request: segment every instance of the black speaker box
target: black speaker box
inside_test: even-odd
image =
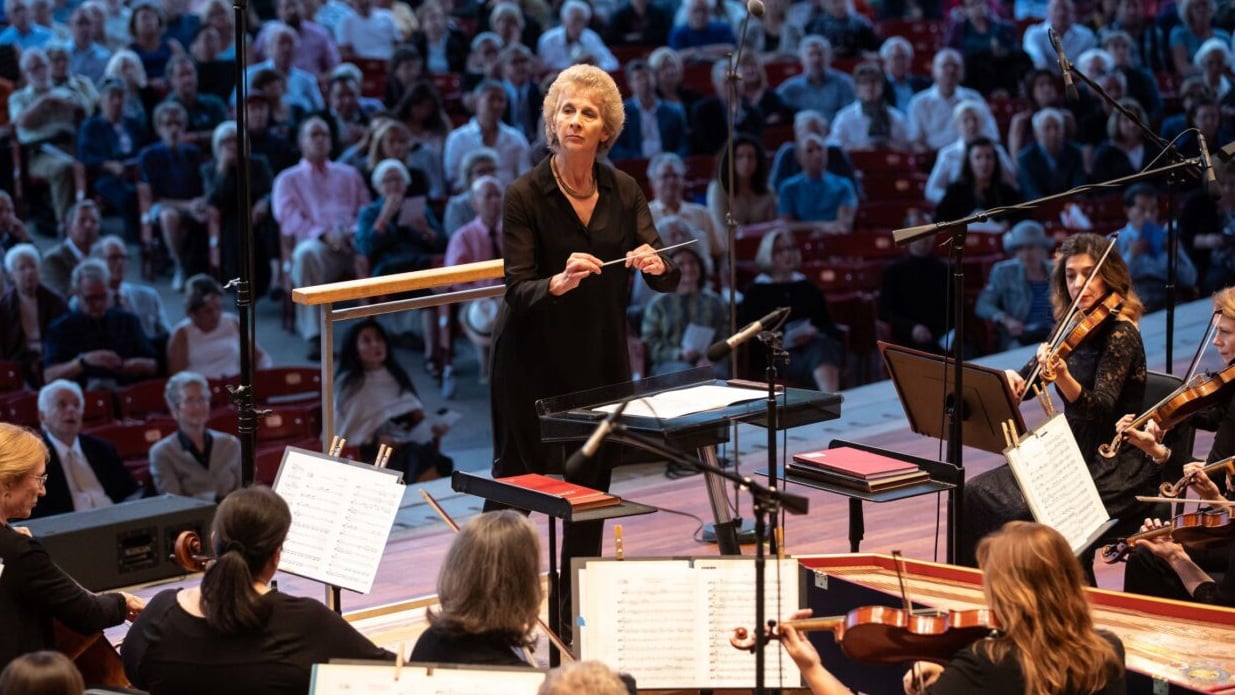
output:
[[[204,539],[208,536],[216,504],[186,497],[167,495],[142,499],[107,507],[32,520],[25,524],[46,549],[54,562],[86,588],[93,591],[103,591],[187,574],[171,558],[175,540],[182,531],[194,530]]]

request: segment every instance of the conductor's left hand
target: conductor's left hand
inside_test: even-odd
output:
[[[549,293],[555,296],[560,296],[576,288],[584,277],[593,274],[600,274],[602,261],[591,254],[581,252],[571,253],[564,270],[550,278]]]
[[[654,248],[645,243],[626,254],[626,267],[639,270],[649,275],[658,276],[662,274],[668,269],[660,254],[656,253]]]

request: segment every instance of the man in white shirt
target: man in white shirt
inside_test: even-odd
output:
[[[356,58],[388,60],[393,53],[394,46],[400,38],[391,11],[374,7],[373,0],[352,0],[353,14],[343,16],[340,20],[335,33],[341,57],[345,60]]]
[[[447,137],[444,147],[444,168],[452,192],[458,192],[466,184],[458,179],[460,162],[466,153],[480,147],[488,147],[497,151],[499,156],[497,175],[504,185],[509,185],[527,169],[528,142],[521,131],[501,121],[507,107],[508,99],[506,90],[502,83],[492,80],[484,80],[473,89],[476,106],[475,116],[467,123],[453,130]]]
[[[84,400],[83,394],[78,384],[65,380],[54,380],[40,391],[38,401],[40,421],[43,429],[43,436],[50,453],[44,485],[46,494],[35,507],[32,518],[109,506],[140,495],[142,491],[122,462],[114,446],[104,440],[80,433]]]
[[[1046,20],[1039,24],[1032,25],[1025,29],[1022,41],[1024,50],[1037,68],[1050,70],[1057,75],[1061,73],[1057,55],[1049,39],[1048,28],[1053,28],[1060,39],[1065,54],[1069,61],[1075,61],[1081,53],[1097,46],[1097,39],[1089,28],[1076,23],[1073,0],[1050,0],[1047,6]]]
[[[325,109],[325,102],[319,87],[317,77],[294,66],[299,44],[299,37],[293,29],[280,23],[271,25],[265,32],[268,46],[272,46],[269,60],[249,66],[245,74],[246,83],[251,85],[254,75],[264,69],[273,69],[286,78],[286,91],[283,97],[283,102],[290,107],[298,107],[308,114]],[[236,95],[234,90],[230,101],[235,105]]]
[[[960,86],[964,76],[964,65],[962,56],[954,49],[946,48],[936,53],[932,65],[933,86],[914,95],[910,101],[908,114],[910,141],[915,150],[921,152],[933,152],[955,141],[959,136],[953,124],[953,110],[961,101],[970,100],[986,104],[981,94],[972,89]],[[999,139],[998,127],[988,108],[982,128],[982,134],[998,143]]]
[[[544,32],[538,41],[537,52],[545,69],[559,71],[577,63],[584,62],[593,64],[608,72],[619,70],[620,63],[607,47],[599,35],[587,27],[591,17],[591,7],[580,0],[567,0],[562,6],[560,11],[561,25]]]

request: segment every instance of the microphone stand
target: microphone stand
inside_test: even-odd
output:
[[[777,458],[778,410],[776,395],[777,360],[783,360],[787,365],[791,354],[783,348],[783,332],[776,330],[764,330],[757,335],[757,339],[764,345],[766,352],[766,361],[765,374],[767,389],[767,423],[766,428],[768,465],[768,487],[774,491],[778,486]],[[776,531],[780,525],[778,515],[774,514],[771,540],[771,552],[775,554],[779,552],[779,542],[776,536]],[[764,534],[759,525],[764,522],[756,506],[756,542],[762,544]],[[757,558],[762,549],[758,549],[756,554]],[[781,323],[788,318],[787,313]],[[755,625],[763,625],[757,621]]]
[[[749,477],[744,477],[720,467],[711,466],[667,446],[660,441],[625,429],[620,420],[615,423],[610,437],[613,441],[646,450],[659,457],[685,465],[701,472],[715,474],[733,482],[740,489],[750,491],[755,518],[756,541],[755,566],[755,632],[756,683],[754,691],[757,695],[765,695],[768,691],[765,685],[765,648],[769,640],[765,630],[766,624],[766,560],[765,541],[768,530],[767,523],[769,516],[774,518],[782,509],[788,513],[802,515],[808,511],[809,500],[804,497],[759,484]],[[769,476],[774,475],[773,469],[769,468]]]

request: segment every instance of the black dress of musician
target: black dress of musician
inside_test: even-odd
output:
[[[1062,360],[1053,357],[1058,375],[1054,384],[1064,403],[1064,414],[1109,515],[1120,520],[1114,532],[1134,532],[1153,507],[1135,500],[1136,495],[1154,495],[1161,475],[1156,465],[1136,447],[1123,447],[1115,458],[1104,458],[1098,452],[1099,446],[1114,439],[1117,421],[1126,413],[1143,409],[1146,380],[1146,359],[1141,335],[1135,322],[1140,318],[1141,306],[1132,289],[1129,271],[1118,253],[1112,252],[1084,291],[1078,308],[1089,311],[1112,291],[1124,297],[1121,307],[1093,330]],[[1012,520],[1030,520],[1033,516],[1009,467],[1005,464],[966,483],[958,563],[974,566],[976,543],[984,536]],[[1052,275],[1052,301],[1057,321],[1061,319],[1106,250],[1108,242],[1096,234],[1080,234],[1065,240]],[[1009,373],[1014,389],[1020,389],[1036,362],[1036,357],[1018,373]],[[1082,557],[1082,565],[1091,573],[1091,565]]]

